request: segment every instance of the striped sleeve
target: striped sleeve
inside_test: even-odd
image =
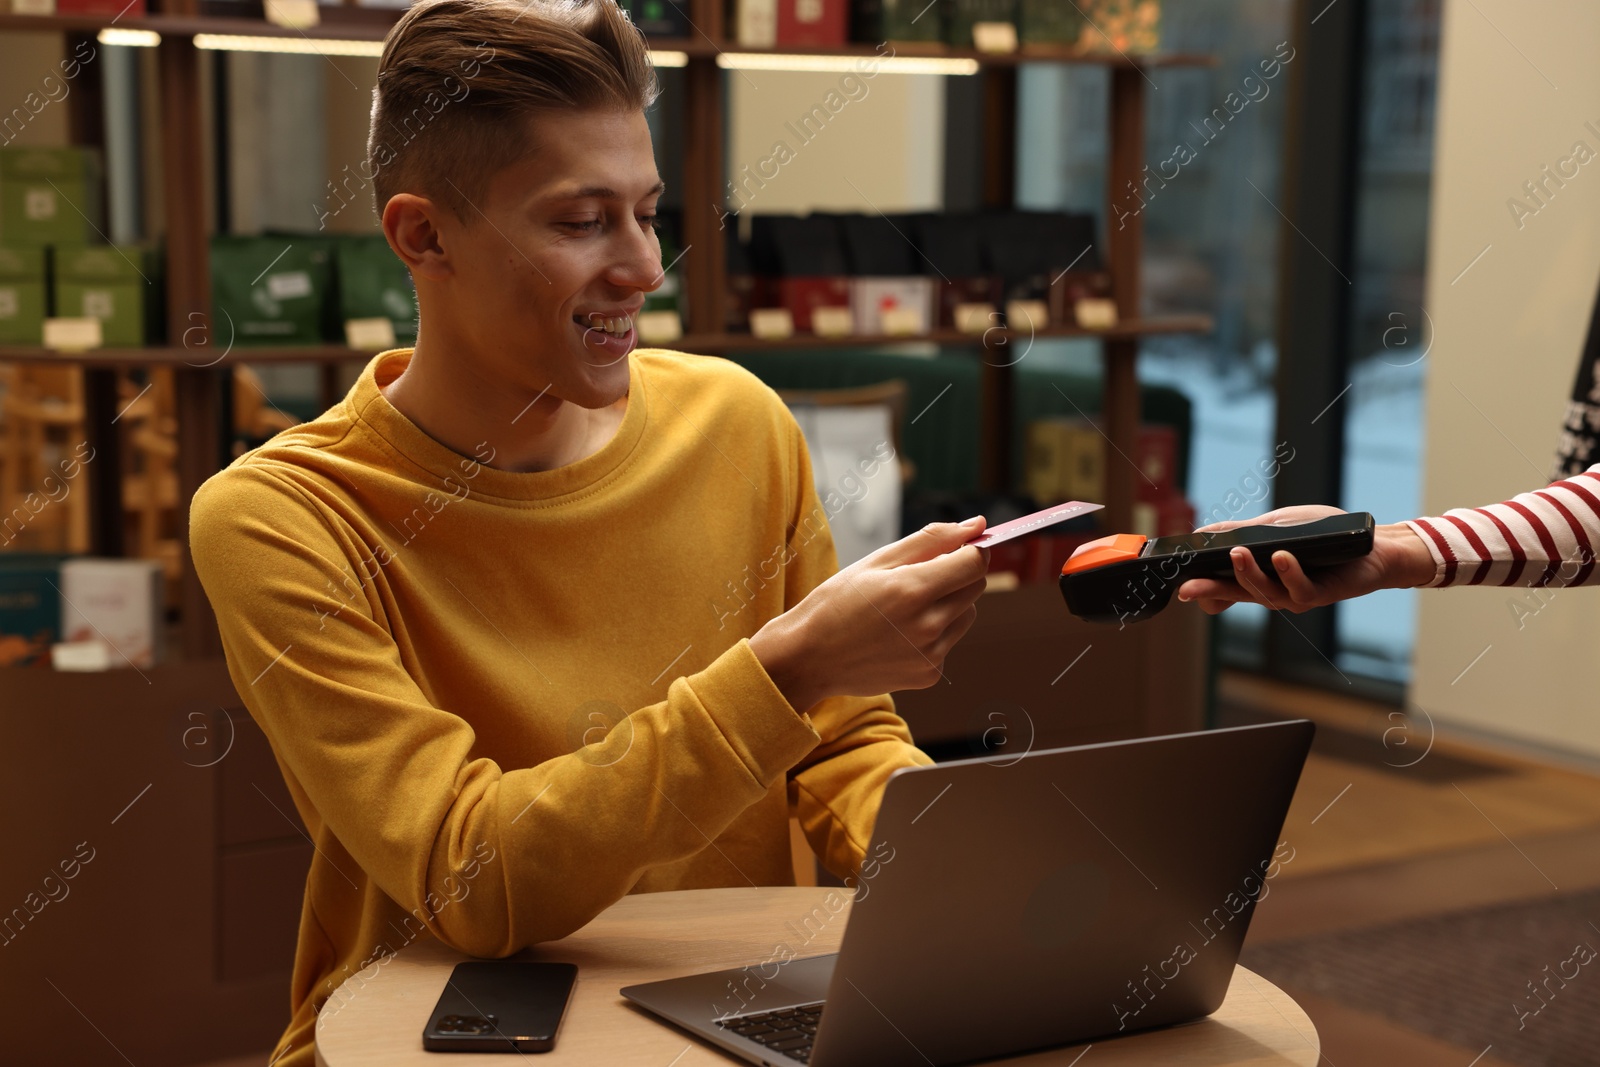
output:
[[[1407,521],[1407,525],[1427,543],[1437,570],[1429,587],[1456,585],[1516,586],[1579,585],[1595,581],[1596,548],[1600,548],[1600,463],[1582,473],[1500,503],[1477,508],[1448,510],[1441,516]]]

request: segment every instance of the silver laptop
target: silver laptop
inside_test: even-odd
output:
[[[621,995],[672,1023],[755,1064],[833,1067],[958,1064],[1193,1020],[1214,1012],[1224,999],[1255,903],[1282,862],[1279,834],[1315,730],[1308,720],[1293,721],[969,760],[899,770],[889,779],[839,952],[825,956],[804,951],[828,923],[844,921],[841,895],[774,930],[775,951],[744,967],[625,987]]]

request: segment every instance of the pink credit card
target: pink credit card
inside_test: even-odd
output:
[[[1076,517],[1102,509],[1103,504],[1069,501],[986,529],[982,534],[966,543],[980,547],[990,547],[1027,534],[1033,533]]]

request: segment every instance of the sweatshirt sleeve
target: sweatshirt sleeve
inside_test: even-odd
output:
[[[257,468],[235,467],[216,475],[196,493],[189,518],[195,568],[215,611],[230,672],[245,704],[272,742],[320,854],[335,840],[382,893],[426,922],[429,932],[453,949],[493,958],[569,934],[626,894],[646,869],[700,852],[816,745],[820,735],[786,702],[743,639],[700,672],[672,681],[665,701],[635,710],[599,743],[526,767],[504,767],[473,754],[475,730],[454,708],[436,706],[407,670],[387,624],[378,582],[352,583],[350,559],[360,560],[353,533],[290,480]],[[497,861],[461,900],[437,908],[441,885],[454,884],[486,844]]]
[[[860,877],[884,789],[890,776],[900,767],[930,765],[935,762],[915,746],[908,726],[896,711],[890,694],[867,697],[831,697],[808,710],[822,741],[789,772],[789,796],[792,809],[811,846],[825,868],[840,878]],[[791,607],[838,570],[835,548],[827,525],[828,511],[815,492],[811,465],[803,437],[791,418],[793,461],[797,479],[785,578],[785,608]],[[899,484],[888,484],[895,468],[882,466],[894,454],[886,441],[860,471],[867,492],[900,492]],[[828,502],[836,511],[849,503]]]
[[[1428,586],[1471,585],[1544,587],[1588,584],[1595,581],[1595,548],[1600,542],[1600,467],[1599,463],[1580,474],[1486,507],[1447,510],[1442,516],[1410,520],[1406,524],[1423,539],[1435,561],[1436,573]]]

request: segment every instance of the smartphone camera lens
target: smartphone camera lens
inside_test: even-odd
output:
[[[496,1028],[495,1016],[468,1016],[452,1014],[441,1017],[436,1026],[436,1030],[441,1033],[476,1035],[489,1034],[494,1032]]]

